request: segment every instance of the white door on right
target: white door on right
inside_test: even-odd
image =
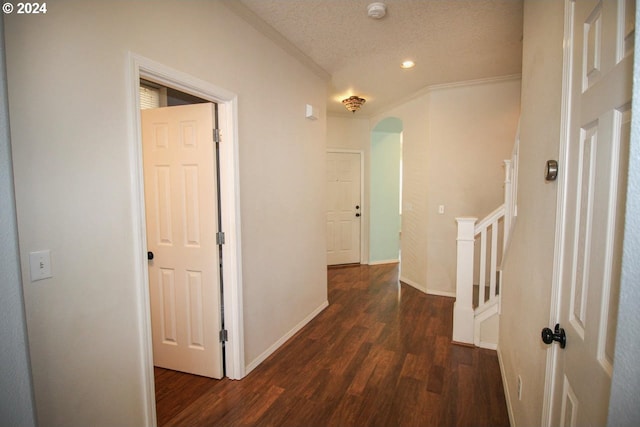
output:
[[[361,162],[359,153],[329,152],[327,156],[327,261],[328,265],[356,263],[360,262],[361,217],[362,213],[361,198]]]
[[[554,388],[552,398],[551,424],[557,426],[606,426],[614,356],[616,323],[620,278],[631,108],[635,2],[628,0],[577,0],[570,3],[571,40],[571,75],[565,91],[569,104],[569,138],[566,157],[566,177],[564,235],[560,296],[561,300],[559,323],[566,333],[566,348],[557,352]]]

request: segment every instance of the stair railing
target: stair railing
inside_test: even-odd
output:
[[[456,300],[454,306],[453,342],[473,344],[477,339],[476,317],[489,308],[499,304],[500,288],[500,267],[506,253],[513,224],[517,215],[516,194],[519,138],[517,136],[511,159],[504,161],[505,174],[504,189],[504,203],[478,223],[478,217],[460,217],[456,219],[458,225],[457,246]],[[478,292],[474,298],[474,285],[477,285]]]

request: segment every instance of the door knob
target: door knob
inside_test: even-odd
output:
[[[542,339],[545,344],[550,344],[556,341],[560,343],[561,348],[566,348],[566,335],[564,329],[560,328],[560,324],[556,324],[553,332],[550,328],[543,328],[541,333]]]
[[[360,213],[356,213],[355,215],[356,217],[360,217]]]
[[[154,255],[153,252],[149,251],[147,255],[148,259],[148,260],[152,260],[154,259]]]

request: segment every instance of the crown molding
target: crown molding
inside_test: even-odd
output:
[[[501,76],[470,80],[439,84],[429,85],[405,97],[382,108],[376,110],[369,113],[369,116],[373,118],[386,114],[390,111],[408,102],[436,91],[459,88],[512,81],[521,80],[521,74],[511,74],[509,75]]]
[[[462,87],[497,83],[509,81],[521,80],[521,74],[512,74],[509,75],[493,77],[478,79],[455,82],[441,84],[431,85],[426,88],[428,91],[432,91]]]

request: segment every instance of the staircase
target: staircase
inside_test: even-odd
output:
[[[504,187],[504,203],[479,222],[476,217],[463,217],[455,218],[458,224],[457,247],[456,301],[454,305],[453,342],[472,345],[484,348],[496,349],[498,341],[498,322],[500,311],[500,292],[502,285],[501,268],[507,249],[513,223],[517,214],[516,197],[519,137],[517,136],[511,159],[504,161],[505,176]]]

